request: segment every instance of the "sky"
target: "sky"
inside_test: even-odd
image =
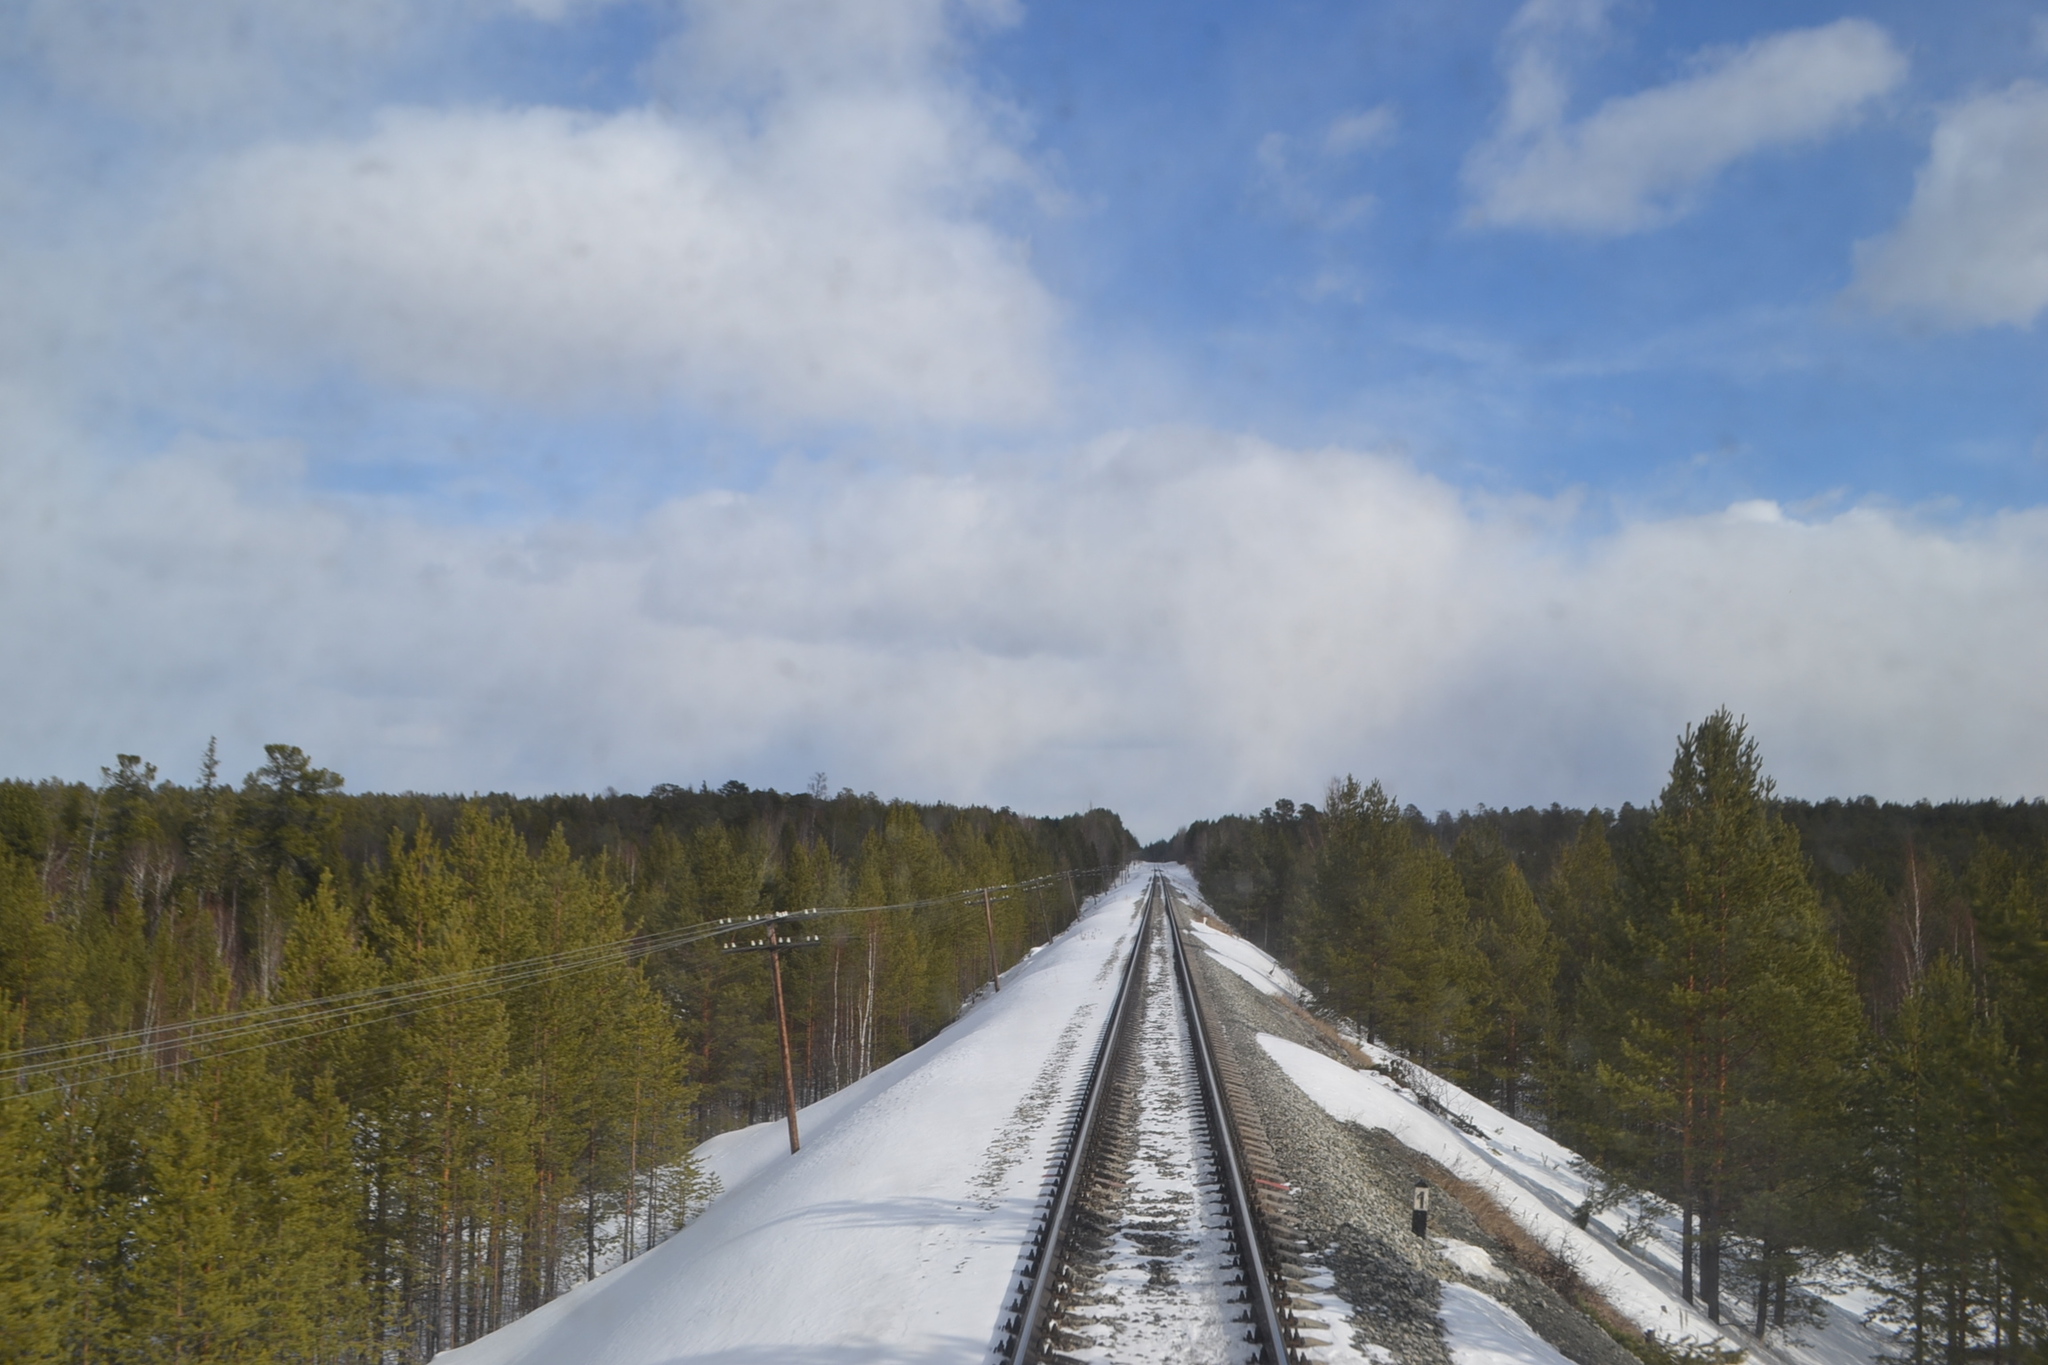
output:
[[[1108,804],[1144,838],[1358,773],[1425,809],[1654,800],[1680,730],[1724,704],[1746,718],[1781,789],[1792,796],[2035,797],[2048,783],[2048,5],[1511,3],[1074,4],[1063,0],[183,0],[15,0],[0,25],[0,769],[86,780],[127,752],[189,782],[211,735],[232,773],[293,742],[361,790],[643,790],[662,782],[841,788],[1054,813]]]

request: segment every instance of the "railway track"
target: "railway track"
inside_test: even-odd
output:
[[[1320,1324],[1298,1314],[1315,1307],[1300,1296],[1302,1246],[1292,1229],[1288,1197],[1225,1042],[1210,1020],[1182,926],[1188,910],[1167,878],[1153,878],[1106,1023],[1048,1171],[1041,1214],[998,1336],[997,1359],[1010,1365],[1153,1361],[1288,1365],[1306,1362]]]

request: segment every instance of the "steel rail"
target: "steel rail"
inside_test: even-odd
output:
[[[1251,1329],[1247,1337],[1259,1347],[1259,1361],[1279,1365],[1298,1359],[1276,1296],[1278,1282],[1250,1192],[1248,1170],[1220,1079],[1206,1014],[1202,1009],[1174,907],[1177,899],[1165,877],[1156,874],[1148,890],[1136,938],[1089,1070],[1075,1117],[1048,1175],[1055,1185],[1044,1218],[1028,1249],[1023,1288],[1007,1310],[998,1358],[1008,1365],[1035,1365],[1049,1355],[1041,1338],[1049,1331],[1069,1224],[1096,1132],[1111,1065],[1138,993],[1131,989],[1140,971],[1155,913],[1166,922],[1178,990],[1186,1012],[1203,1112],[1235,1241]]]
[[[1047,1329],[1055,1282],[1079,1184],[1078,1178],[1095,1135],[1107,1088],[1108,1064],[1127,1025],[1137,993],[1132,987],[1142,970],[1146,940],[1153,913],[1156,886],[1148,891],[1136,934],[1106,1022],[1090,1062],[1080,1103],[1050,1173],[1055,1185],[1046,1214],[1030,1245],[1028,1265],[1021,1275],[1028,1283],[1006,1314],[1007,1339],[1000,1358],[1015,1365],[1029,1361],[1040,1336]]]
[[[1178,899],[1162,875],[1165,916],[1170,932],[1176,973],[1187,1010],[1202,1095],[1239,1250],[1240,1262],[1254,1327],[1260,1338],[1266,1362],[1285,1362],[1294,1358],[1290,1334],[1278,1303],[1279,1283],[1274,1259],[1256,1215],[1249,1182],[1251,1178],[1218,1071],[1209,1022],[1194,981],[1190,956],[1185,946],[1175,906]]]

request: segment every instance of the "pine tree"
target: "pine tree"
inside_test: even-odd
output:
[[[66,1290],[56,1225],[62,1204],[52,1196],[53,1162],[48,1147],[50,1102],[0,1096],[0,1323],[0,1365],[20,1365],[57,1358],[65,1320],[62,1297]],[[9,1060],[9,1049],[20,1042],[19,1010],[0,1020],[0,1065]]]
[[[505,999],[496,995],[464,995],[417,1015],[400,1037],[379,1136],[379,1164],[387,1184],[379,1193],[402,1287],[391,1327],[425,1356],[467,1340],[477,1313],[471,1251],[476,1239],[494,1236],[502,1183],[521,1184],[530,1110],[525,1081],[512,1064],[512,1032]],[[463,876],[489,885],[501,867],[490,865],[488,842],[460,839],[453,855],[423,829],[393,866],[379,906],[382,934],[389,945],[393,976],[404,981],[475,970],[489,961],[477,910]]]
[[[1697,1215],[1700,1289],[1710,1317],[1721,1315],[1722,1248],[1729,1234],[1748,1232],[1764,1240],[1764,1255],[1781,1273],[1798,1248],[1777,1244],[1797,1222],[1789,1211],[1821,1203],[1840,1170],[1831,1136],[1842,1133],[1849,1063],[1858,1044],[1860,1016],[1845,967],[1829,939],[1794,831],[1776,814],[1756,744],[1724,709],[1684,733],[1654,820],[1628,929],[1639,987],[1609,986],[1628,1012],[1621,1048],[1599,1072],[1609,1095],[1659,1140],[1636,1156],[1636,1177],[1676,1196],[1689,1226]],[[1684,1271],[1690,1297],[1693,1241],[1688,1234]]]
[[[232,1180],[233,1161],[220,1132],[217,1112],[195,1085],[168,1085],[140,1135],[141,1158],[137,1174],[142,1194],[134,1201],[127,1253],[130,1263],[118,1289],[124,1356],[172,1361],[243,1357],[259,1325],[251,1281],[255,1250],[237,1204],[245,1193]]]
[[[2009,1359],[2039,1358],[2048,1347],[2048,1178],[2040,1155],[2048,1149],[2048,863],[2016,859],[2011,852],[1980,844],[1967,876],[1984,955],[1983,988],[2011,1043],[1994,1097],[1997,1132],[1993,1181],[1999,1200],[1998,1272],[1990,1317],[1992,1354]]]
[[[1626,1001],[1637,988],[1628,966],[1634,955],[1627,939],[1620,873],[1604,816],[1594,811],[1583,820],[1574,838],[1557,853],[1541,895],[1560,954],[1555,986],[1555,1028],[1540,1067],[1554,1133],[1603,1167],[1630,1167],[1642,1135],[1628,1122],[1620,1123],[1598,1076],[1598,1062],[1612,1059],[1628,1021]],[[1607,987],[1613,986],[1621,998],[1610,998]]]
[[[1337,1012],[1360,1022],[1369,1038],[1381,1037],[1394,1010],[1392,934],[1397,912],[1394,903],[1411,842],[1397,806],[1377,782],[1362,787],[1354,776],[1330,785],[1324,811],[1324,839],[1316,862],[1311,916],[1304,935],[1304,966],[1317,993]]]
[[[1560,968],[1556,983],[1556,1006],[1568,1020],[1577,1010],[1579,986],[1592,962],[1618,959],[1625,951],[1619,872],[1607,831],[1607,821],[1600,812],[1589,813],[1574,839],[1558,854],[1541,897],[1559,948]]]
[[[1386,986],[1389,1040],[1427,1067],[1450,1070],[1464,1079],[1473,1079],[1465,1065],[1479,1039],[1489,982],[1477,925],[1471,917],[1464,888],[1450,857],[1432,841],[1411,839],[1382,888],[1386,894],[1387,942]]]
[[[1482,962],[1474,964],[1481,976],[1479,1017],[1472,1046],[1478,1057],[1476,1069],[1509,1114],[1521,1114],[1528,1079],[1550,1036],[1559,948],[1523,874],[1491,825],[1476,825],[1461,837],[1454,857],[1468,900]]]
[[[1982,1003],[1964,965],[1946,954],[1933,963],[1890,1021],[1875,1053],[1867,1090],[1874,1144],[1876,1244],[1869,1261],[1880,1271],[1881,1318],[1902,1332],[1912,1365],[1938,1360],[1957,1362],[1974,1355],[1986,1316],[2000,1309],[1996,1291],[2000,1222],[1995,1185],[1999,1167],[1998,1091],[2009,1076],[2010,1056],[1999,1021]]]
[[[339,866],[339,812],[328,798],[345,785],[341,775],[315,766],[297,745],[265,744],[266,764],[246,776],[240,805],[251,834],[251,850],[261,875],[267,878],[284,873],[296,883],[295,895],[310,894],[322,871]]]

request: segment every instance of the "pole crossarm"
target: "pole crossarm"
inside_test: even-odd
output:
[[[781,940],[777,941],[757,940],[742,944],[722,945],[722,952],[729,954],[757,952],[777,952],[798,948],[822,945],[825,941],[822,937],[814,936],[806,938]]]

